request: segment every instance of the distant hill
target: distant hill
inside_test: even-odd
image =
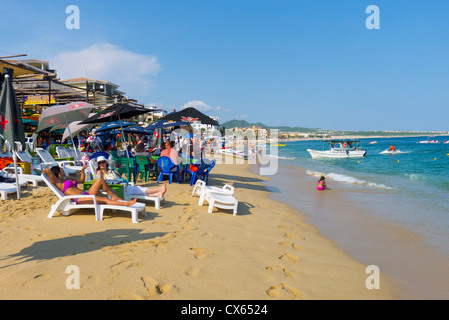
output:
[[[222,127],[226,129],[238,127],[241,128],[250,128],[254,126],[266,129],[278,129],[279,131],[286,132],[309,132],[322,131],[321,129],[311,128],[298,127],[278,126],[268,126],[261,123],[250,123],[245,120],[230,120],[221,124],[221,128]]]

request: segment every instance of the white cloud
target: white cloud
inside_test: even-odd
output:
[[[223,108],[221,106],[213,107],[209,105],[202,101],[196,100],[185,103],[185,104],[179,108],[183,109],[191,107],[203,112],[212,111],[219,111]]]
[[[119,85],[119,90],[125,91],[131,98],[138,98],[138,96],[145,95],[153,85],[154,77],[161,71],[161,67],[158,61],[157,57],[139,54],[119,48],[120,47],[107,43],[96,43],[84,49],[77,51],[62,52],[50,58],[51,68],[56,69],[58,76],[62,79],[67,79],[81,77],[85,77],[87,72],[87,77],[95,79],[108,81]]]

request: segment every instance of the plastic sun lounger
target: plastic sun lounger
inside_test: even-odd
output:
[[[22,181],[26,181],[27,183],[31,183],[34,187],[39,186],[39,183],[44,181],[41,176],[36,175],[24,174],[23,172],[23,168],[19,166],[18,167],[18,172],[19,182]],[[4,168],[1,172],[3,172],[4,173],[4,177],[9,178],[15,178],[15,170],[13,166],[9,166]],[[11,169],[12,173],[9,172]]]
[[[82,167],[83,166],[76,166],[70,165],[74,162],[72,161],[59,161],[51,156],[49,152],[41,148],[36,148],[36,151],[42,162],[41,167],[45,167],[49,165],[57,165],[61,166],[65,170],[66,174],[72,174],[77,172],[75,171],[81,171]]]
[[[123,200],[128,201],[132,199],[137,198],[137,201],[153,201],[155,204],[155,209],[160,209],[160,207],[161,201],[165,201],[165,195],[162,199],[158,197],[148,196],[132,194],[127,194],[125,189],[124,197],[125,199]]]
[[[222,188],[206,186],[205,182],[199,179],[196,183],[192,192],[192,197],[196,194],[200,196],[198,204],[201,206],[203,206],[204,201],[207,201],[209,205],[208,212],[212,213],[214,207],[225,209],[232,209],[234,217],[236,215],[238,206],[238,201],[233,195],[234,191],[234,187],[229,185],[224,185]]]
[[[235,216],[237,214],[238,202],[236,198],[232,195],[226,194],[221,194],[212,192],[208,192],[203,199],[209,203],[208,212],[212,213],[214,207],[233,210],[233,215]]]
[[[200,203],[198,204],[202,205],[202,202],[206,193],[211,192],[229,195],[233,195],[234,193],[234,187],[230,185],[225,184],[222,188],[210,186],[207,186],[205,181],[201,180],[197,180],[197,181],[192,191],[192,197],[197,194],[200,198]]]
[[[136,202],[134,205],[129,207],[112,205],[98,204],[94,195],[84,195],[66,196],[64,193],[51,183],[49,176],[43,172],[42,176],[45,182],[52,191],[57,195],[59,199],[56,203],[51,206],[51,210],[47,218],[52,218],[57,211],[62,211],[63,216],[69,216],[71,211],[82,209],[94,209],[96,221],[100,221],[103,220],[103,216],[104,210],[109,209],[114,210],[127,211],[131,213],[133,223],[138,223],[138,214],[141,212],[146,215],[145,208],[145,204],[139,203]],[[73,200],[76,198],[80,199],[83,198],[89,198],[93,200],[93,204],[76,204]]]
[[[0,183],[0,193],[2,200],[7,200],[7,195],[10,194],[16,194],[17,192],[17,186],[14,184],[4,183]]]

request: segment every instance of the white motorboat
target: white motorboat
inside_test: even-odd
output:
[[[361,150],[358,145],[359,141],[353,140],[329,140],[327,141],[330,145],[331,149],[329,150],[323,150],[323,151],[308,149],[307,150],[314,159],[317,158],[358,158],[366,156],[366,150]]]
[[[370,141],[369,144],[376,144],[379,142],[375,141]]]

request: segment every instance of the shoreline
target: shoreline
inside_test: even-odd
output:
[[[84,210],[67,217],[56,215],[51,219],[46,218],[50,204],[55,202],[56,198],[47,187],[29,188],[22,200],[3,200],[0,213],[0,237],[3,247],[0,263],[0,299],[13,299],[76,300],[80,299],[217,300],[251,300],[396,299],[395,288],[382,273],[382,290],[368,290],[365,285],[367,277],[365,265],[357,261],[338,248],[334,242],[322,236],[315,227],[305,221],[304,215],[285,203],[272,200],[264,182],[270,179],[251,172],[253,165],[246,164],[217,165],[209,178],[209,185],[220,186],[227,183],[235,186],[235,196],[239,201],[239,212],[235,217],[228,211],[215,209],[211,214],[207,212],[207,206],[198,206],[198,198],[190,196],[192,188],[186,183],[167,185],[166,202],[157,211],[152,204],[147,205],[148,218],[140,218],[140,223],[133,225],[128,214],[106,212],[103,221],[97,223],[91,210]],[[67,266],[77,266],[80,271],[80,290],[67,290]],[[144,185],[154,187],[156,183],[150,182]]]
[[[391,138],[409,138],[430,137],[427,135],[405,135],[377,136],[375,135],[371,136],[347,135],[343,135],[345,136],[332,136],[328,138],[301,138],[283,139],[279,139],[284,141],[285,142],[307,141],[333,140],[332,139],[340,140],[341,139],[349,139],[347,140],[354,139],[381,139],[386,138],[384,139]],[[447,134],[433,134],[433,136],[438,137],[445,137],[449,135]]]
[[[280,166],[280,175],[275,177],[268,186],[284,189],[282,193],[272,193],[272,199],[288,203],[298,210],[305,212],[307,217],[306,222],[315,226],[323,236],[328,238],[335,242],[338,247],[355,259],[363,263],[377,265],[381,271],[388,275],[399,291],[399,299],[448,299],[449,281],[444,280],[445,272],[449,266],[445,254],[425,244],[421,235],[401,225],[375,217],[369,212],[370,208],[362,208],[360,202],[347,201],[356,192],[342,183],[330,181],[331,189],[323,193],[317,193],[314,187],[316,183],[316,178],[306,174],[305,170],[298,167]],[[288,191],[296,189],[303,192],[294,196]],[[370,197],[370,192],[362,191],[362,198]]]

